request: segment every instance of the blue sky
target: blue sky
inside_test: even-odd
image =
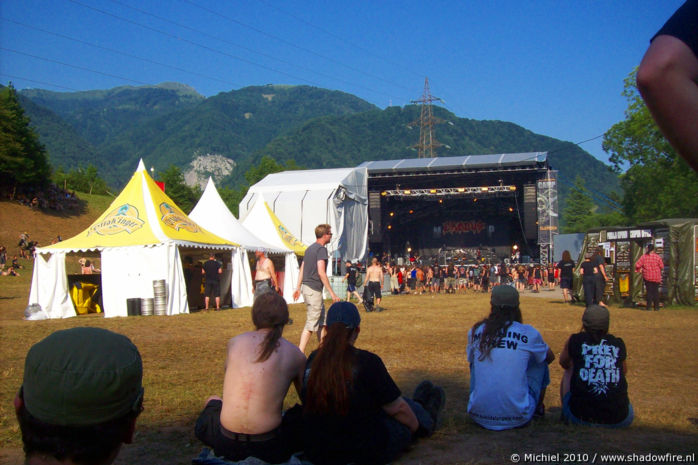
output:
[[[624,79],[641,60],[651,37],[684,1],[678,0],[558,0],[430,1],[400,0],[369,1],[179,0],[1,0],[0,5],[0,83],[12,82],[17,89],[38,88],[67,92],[176,81],[190,85],[206,97],[246,86],[272,83],[309,85],[351,93],[382,108],[392,105],[402,106],[422,97],[425,76],[429,78],[431,94],[444,100],[445,107],[460,117],[513,122],[537,133],[576,143],[598,137],[623,118],[627,103],[621,95]],[[607,161],[600,138],[579,145],[600,160]]]

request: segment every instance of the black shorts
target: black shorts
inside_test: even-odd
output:
[[[285,463],[293,453],[302,449],[298,436],[292,432],[300,430],[297,420],[300,415],[288,414],[292,409],[285,415],[281,425],[275,429],[267,433],[255,435],[248,435],[228,431],[220,424],[220,415],[222,407],[222,400],[210,400],[196,421],[195,430],[196,437],[206,445],[212,448],[216,456],[221,456],[229,460],[236,461],[243,460],[251,456],[258,458],[269,463]]]
[[[205,284],[205,294],[203,294],[207,297],[220,297],[220,285],[219,281],[206,281]]]
[[[368,284],[368,289],[372,298],[380,299],[382,297],[381,292],[381,282],[369,281]]]
[[[572,278],[570,277],[561,277],[560,280],[560,287],[563,289],[572,289]]]

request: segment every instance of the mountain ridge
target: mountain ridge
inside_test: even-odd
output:
[[[221,156],[231,160],[236,166],[231,175],[218,181],[229,187],[243,185],[245,171],[263,156],[267,155],[282,163],[292,160],[307,169],[356,166],[364,161],[416,157],[414,146],[419,138],[419,106],[389,107],[382,109],[351,94],[308,86],[263,85],[246,87],[205,98],[188,86],[176,83],[163,83],[155,86],[123,87],[105,90],[61,93],[36,89],[19,91],[27,113],[48,150],[52,164],[70,169],[73,163],[92,163],[101,168],[100,174],[114,187],[128,180],[138,159],[142,158],[159,171],[173,164],[188,172],[193,159],[204,154]],[[559,189],[563,202],[577,173],[587,181],[587,187],[606,195],[619,190],[618,178],[607,166],[574,144],[535,133],[512,122],[461,118],[441,107],[433,106],[434,116],[445,123],[435,126],[435,138],[445,145],[436,151],[440,156],[547,151],[551,167],[559,170],[562,182]]]

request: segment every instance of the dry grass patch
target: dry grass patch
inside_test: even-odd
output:
[[[362,314],[362,330],[357,345],[380,355],[403,392],[409,395],[421,379],[428,378],[445,387],[448,399],[442,427],[431,440],[422,441],[399,462],[407,464],[446,463],[450,464],[507,463],[512,453],[552,452],[692,452],[698,450],[698,392],[695,387],[698,364],[695,355],[698,312],[689,308],[672,308],[658,312],[611,308],[611,331],[625,340],[628,350],[630,397],[636,412],[636,421],[630,429],[622,431],[567,427],[558,422],[560,407],[558,387],[562,371],[555,361],[551,371],[552,382],[546,398],[547,418],[525,429],[496,433],[484,431],[466,417],[469,373],[465,353],[468,329],[488,312],[488,296],[480,294],[427,296],[386,296],[383,302],[387,312]],[[125,447],[117,463],[186,464],[202,447],[193,436],[193,423],[207,395],[221,392],[226,340],[252,327],[249,308],[166,317],[139,317],[106,319],[96,316],[28,323],[21,319],[30,280],[30,272],[16,280],[3,282],[0,315],[3,354],[0,371],[0,460],[21,456],[21,446],[11,402],[22,377],[24,356],[31,345],[55,330],[82,325],[103,327],[128,335],[140,349],[144,360],[145,410],[139,422],[139,433],[135,444]],[[523,321],[536,327],[558,355],[568,335],[579,330],[583,308],[563,305],[554,299],[522,297]],[[305,317],[304,305],[291,305],[291,316],[295,321],[283,334],[293,342],[298,342]],[[286,399],[287,407],[298,401],[294,391]],[[313,339],[309,350],[317,345]]]

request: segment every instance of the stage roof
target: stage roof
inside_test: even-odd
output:
[[[359,167],[367,167],[369,175],[385,174],[403,172],[432,172],[447,171],[496,170],[505,170],[521,168],[532,168],[543,167],[547,166],[547,152],[530,152],[526,153],[517,153],[461,156],[451,157],[417,158],[392,160],[370,161],[363,162]]]

